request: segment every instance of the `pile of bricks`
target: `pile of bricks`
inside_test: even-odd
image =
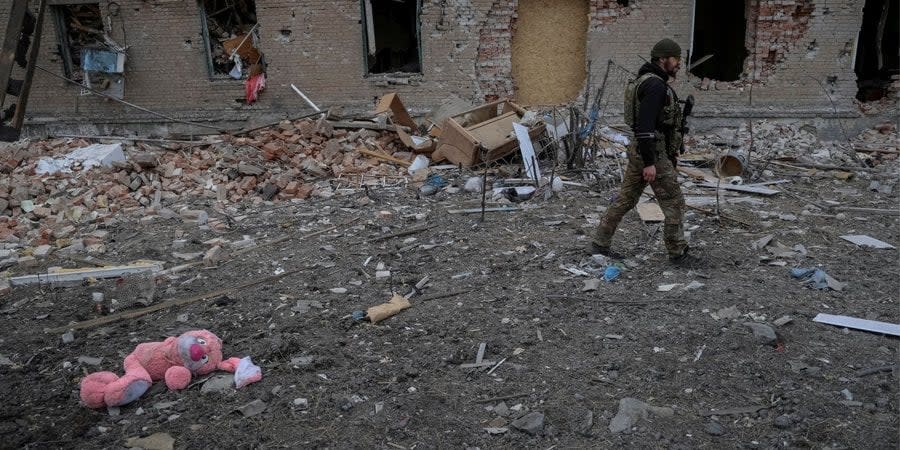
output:
[[[166,144],[162,147],[139,143],[126,147],[127,160],[113,163],[113,167],[100,167],[50,175],[35,175],[38,158],[62,156],[90,143],[81,139],[60,139],[37,141],[10,150],[0,166],[0,249],[3,243],[65,247],[77,240],[82,244],[78,249],[92,249],[102,252],[102,236],[77,234],[80,228],[95,230],[118,214],[124,213],[147,220],[157,217],[185,215],[168,209],[205,200],[223,203],[275,201],[279,200],[300,201],[316,195],[327,196],[331,194],[329,179],[356,173],[382,177],[406,176],[406,169],[359,153],[359,149],[367,149],[408,161],[413,158],[393,132],[335,129],[326,121],[301,120],[294,122],[285,121],[276,126],[245,137],[224,136],[209,144]]]

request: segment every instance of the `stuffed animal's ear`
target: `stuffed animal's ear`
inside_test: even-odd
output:
[[[232,357],[219,363],[217,367],[220,370],[231,372],[235,372],[240,362],[240,358]]]

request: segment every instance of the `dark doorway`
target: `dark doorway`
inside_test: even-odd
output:
[[[420,4],[419,0],[363,0],[365,49],[367,56],[367,72],[373,74],[397,72],[410,73],[421,73],[419,20]]]
[[[866,0],[863,12],[863,21],[858,40],[855,66],[858,88],[857,99],[861,101],[872,101],[881,99],[886,95],[893,76],[900,74],[900,28],[897,17],[900,17],[900,0]]]
[[[690,63],[692,64],[709,55],[713,56],[693,69],[691,73],[698,77],[724,81],[734,81],[740,79],[748,52],[746,48],[746,6],[744,1],[696,0],[692,51]]]

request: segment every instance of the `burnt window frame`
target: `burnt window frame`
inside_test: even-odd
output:
[[[415,30],[417,46],[417,56],[419,64],[419,70],[414,72],[407,72],[399,71],[374,73],[370,71],[368,59],[369,52],[369,48],[367,4],[376,0],[360,0],[360,17],[362,44],[362,51],[363,73],[365,78],[382,78],[393,75],[409,76],[424,75],[424,58],[422,32],[422,24],[423,0],[414,0],[416,3],[416,25]]]
[[[60,57],[62,61],[64,76],[74,80],[76,72],[81,67],[74,67],[71,49],[71,44],[68,34],[68,27],[63,9],[69,6],[78,5],[97,5],[102,21],[103,15],[103,11],[100,0],[50,0],[47,5],[50,9],[57,36],[57,53]],[[84,84],[83,78],[80,83]]]

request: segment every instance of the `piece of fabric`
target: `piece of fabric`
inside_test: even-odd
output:
[[[257,101],[260,92],[265,89],[266,83],[266,77],[264,73],[260,73],[247,79],[245,83],[245,93],[246,103],[250,105]]]

